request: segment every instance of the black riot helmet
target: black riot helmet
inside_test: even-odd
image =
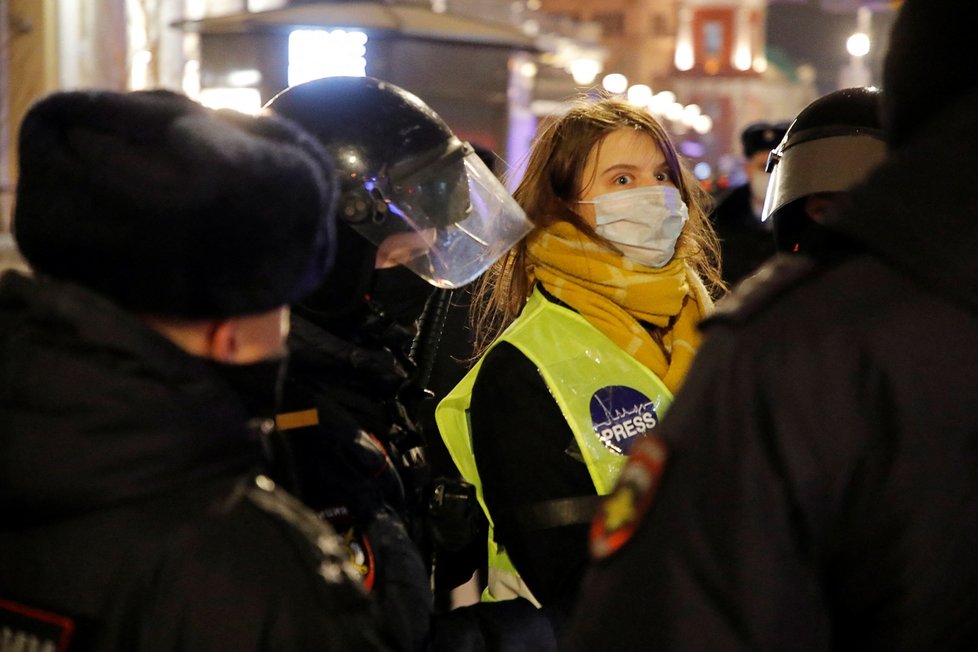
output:
[[[886,151],[879,115],[880,91],[872,86],[838,90],[818,98],[801,111],[792,123],[781,142],[770,154],[766,170],[771,174],[761,220],[773,219],[775,237],[779,251],[792,251],[804,237],[806,232],[819,229],[807,214],[805,206],[807,199],[813,195],[846,191],[860,181],[884,158]]]
[[[468,144],[457,138],[439,116],[418,97],[390,83],[368,77],[330,77],[287,88],[268,103],[267,108],[300,124],[320,141],[334,158],[341,190],[337,217],[372,245],[376,267],[405,266],[436,287],[455,288],[472,281],[530,230],[530,223],[509,193]]]

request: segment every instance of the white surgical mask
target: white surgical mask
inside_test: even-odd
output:
[[[676,187],[662,185],[641,187],[599,195],[591,201],[579,201],[595,205],[596,233],[611,242],[628,258],[634,262],[653,268],[662,267],[672,259],[677,241],[688,218],[688,209]]]

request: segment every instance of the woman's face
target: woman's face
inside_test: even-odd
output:
[[[650,186],[666,185],[676,187],[670,177],[669,168],[664,155],[651,135],[646,132],[631,128],[622,128],[612,132],[593,146],[586,160],[582,178],[583,187],[578,194],[578,200],[592,200],[598,196],[612,192]],[[594,204],[577,204],[578,212],[592,227],[596,225]]]

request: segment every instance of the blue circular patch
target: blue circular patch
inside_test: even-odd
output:
[[[615,385],[601,388],[592,395],[589,406],[593,430],[604,446],[618,454],[627,455],[638,438],[651,432],[657,425],[659,421],[654,402],[636,389],[625,386]]]

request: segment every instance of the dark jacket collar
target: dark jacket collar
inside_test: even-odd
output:
[[[205,361],[190,355],[103,297],[72,284],[9,272],[0,277],[0,444],[0,513],[34,514],[38,519],[55,512],[78,512],[150,495],[159,495],[193,482],[259,468],[261,443],[247,427],[247,414],[241,400]]]

